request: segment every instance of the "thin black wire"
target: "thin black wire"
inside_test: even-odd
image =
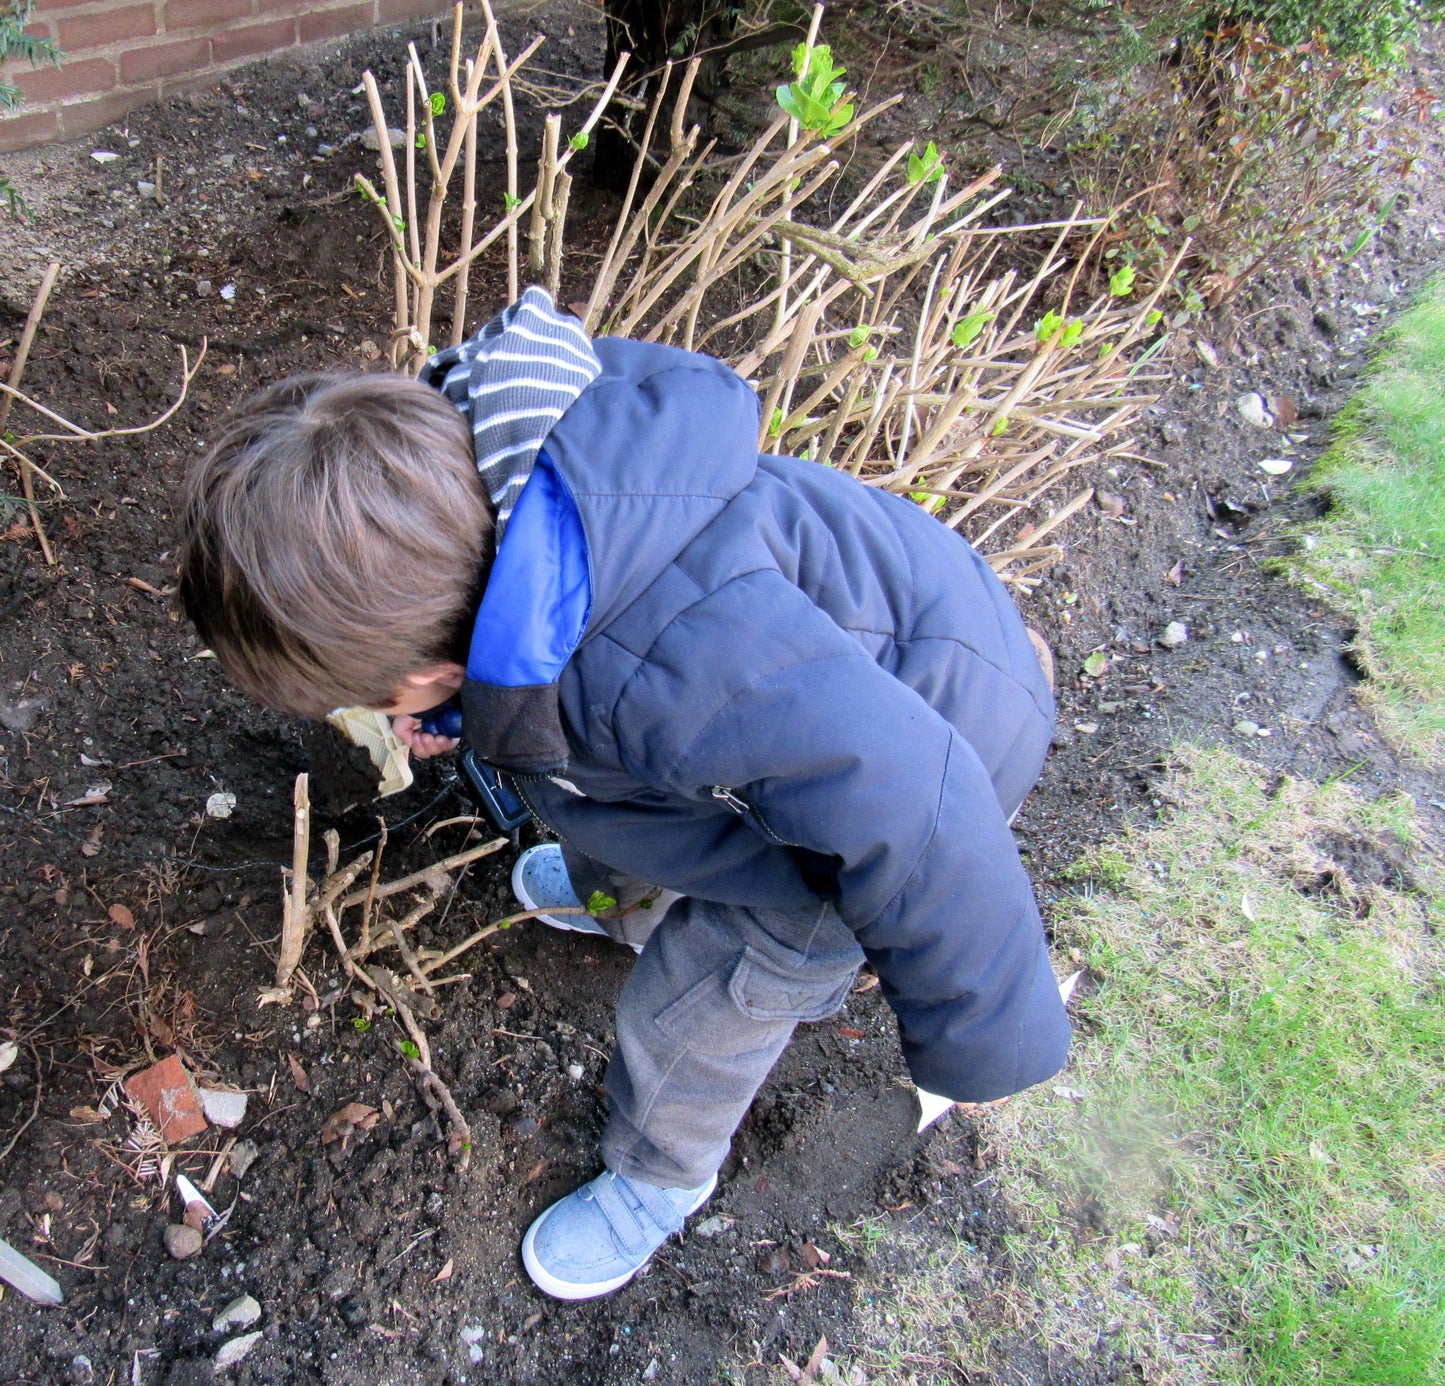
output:
[[[109,845],[91,843],[89,838],[40,816],[0,802],[0,811],[50,833],[95,846],[105,855],[150,863],[162,863],[200,871],[219,873],[239,872],[264,867],[272,867],[289,871],[290,863],[262,859],[221,865],[168,855],[140,853]],[[385,829],[389,836],[434,810],[461,783],[458,775],[450,774],[436,795],[427,804]],[[381,839],[383,833],[379,830],[343,846],[340,851],[348,853]]]

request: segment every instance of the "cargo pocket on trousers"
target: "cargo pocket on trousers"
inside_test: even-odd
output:
[[[696,1052],[721,1056],[746,1054],[782,1044],[797,1022],[822,1019],[836,1012],[846,1000],[854,975],[804,981],[777,968],[763,955],[748,947],[740,958],[700,980],[656,1015],[656,1025],[675,1040]]]
[[[795,1023],[817,1021],[832,1015],[844,1004],[856,974],[856,969],[840,977],[802,978],[779,967],[760,951],[747,946],[729,981],[729,994],[740,1013],[752,1019],[787,1021]]]

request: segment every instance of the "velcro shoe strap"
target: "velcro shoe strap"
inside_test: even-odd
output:
[[[640,1256],[650,1255],[669,1235],[681,1229],[685,1220],[659,1188],[617,1176],[605,1176],[593,1182],[592,1190],[598,1209],[607,1220],[621,1249],[629,1255]]]

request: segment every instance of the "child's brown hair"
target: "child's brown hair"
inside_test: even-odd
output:
[[[179,593],[185,611],[235,683],[259,701],[303,717],[321,717],[338,706],[384,707],[400,692],[407,676],[444,660],[465,663],[470,622],[492,547],[494,512],[477,473],[469,427],[454,406],[438,392],[409,378],[385,374],[338,373],[298,376],[267,387],[235,410],[185,481],[179,511],[181,570]]]

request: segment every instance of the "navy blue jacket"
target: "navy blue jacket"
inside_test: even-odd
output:
[[[656,345],[601,338],[594,345],[603,370],[553,426],[510,518],[477,617],[463,698],[466,735],[483,759],[513,774],[537,815],[575,848],[638,878],[698,897],[751,906],[790,906],[830,897],[861,943],[898,1018],[906,1061],[920,1087],[959,1100],[993,1100],[1049,1077],[1065,1062],[1069,1033],[1033,896],[1007,824],[1036,777],[1051,735],[1053,701],[1016,609],[989,568],[962,539],[912,504],[815,463],[757,453],[759,401],[742,379],[716,360]]]

